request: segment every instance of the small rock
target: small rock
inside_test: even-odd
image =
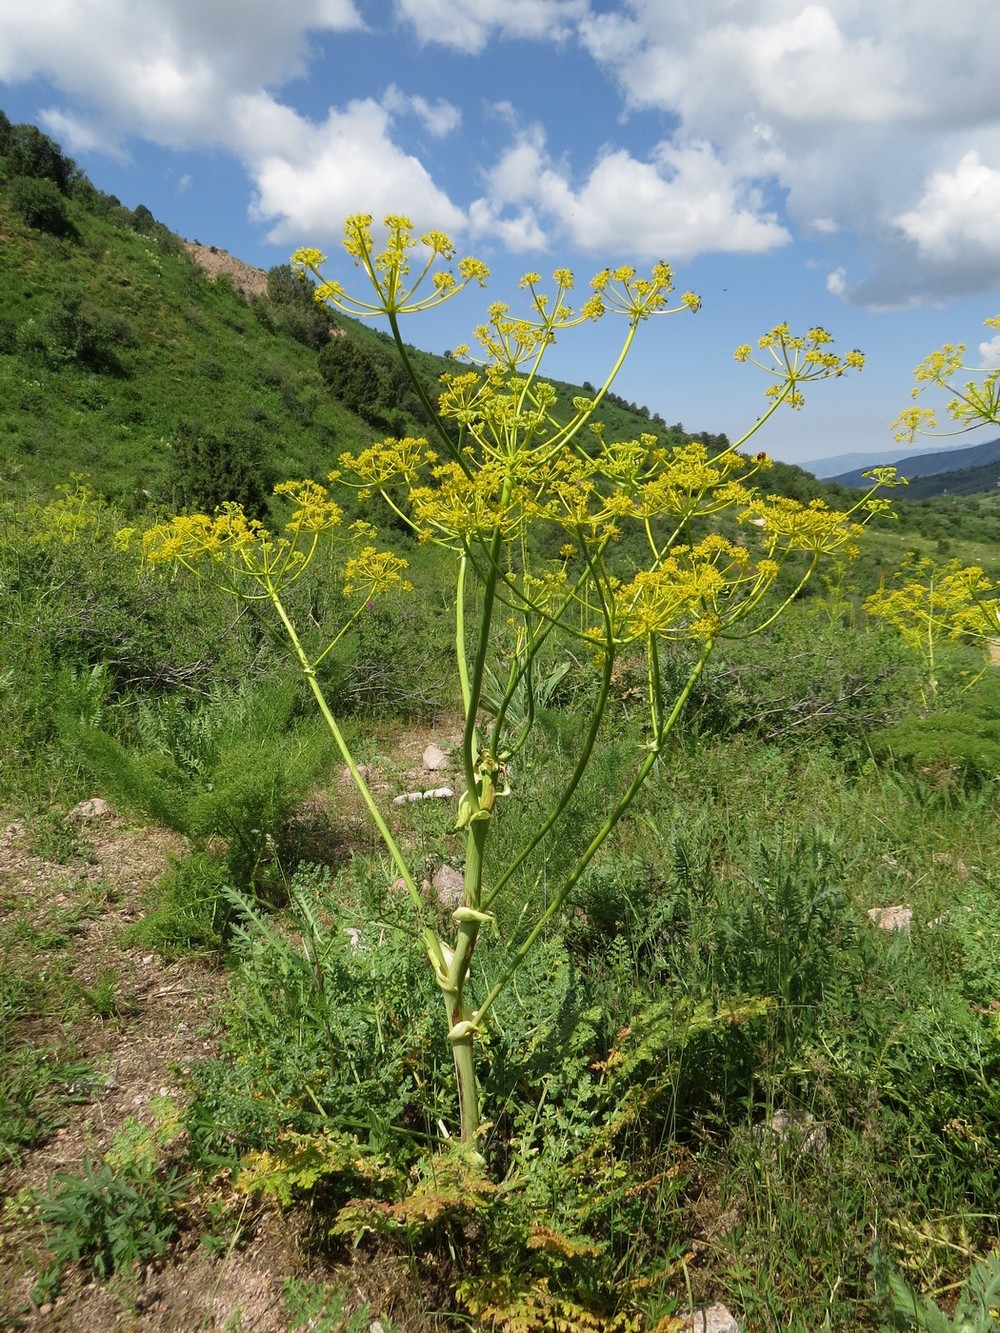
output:
[[[826,1149],[827,1135],[825,1127],[809,1112],[777,1109],[766,1123],[756,1126],[753,1132],[754,1138],[759,1142],[771,1135],[782,1143],[789,1144],[801,1153],[820,1154]]]
[[[737,1320],[725,1306],[720,1304],[698,1308],[685,1318],[683,1328],[694,1333],[739,1333],[739,1326]]]
[[[441,864],[434,873],[432,877],[432,885],[439,902],[444,906],[453,909],[463,904],[465,888],[463,875],[452,867],[446,864]]]
[[[445,751],[435,744],[431,743],[425,749],[423,753],[423,765],[425,770],[432,771],[439,771],[446,770],[449,766],[449,756]]]
[[[46,1302],[38,1307],[38,1311],[39,1315],[45,1316],[51,1313],[54,1307],[53,1302]]]
[[[86,820],[113,817],[114,811],[110,803],[102,798],[94,797],[81,802],[70,811],[69,818]]]
[[[428,790],[406,793],[396,796],[393,800],[393,805],[402,805],[427,799],[446,799],[454,797],[454,792],[449,787],[442,787]]]
[[[968,878],[970,873],[970,869],[964,862],[957,858],[946,852],[936,852],[932,854],[932,860],[937,864],[945,865],[953,868],[957,876],[962,879]]]
[[[889,907],[881,908],[875,907],[868,910],[867,915],[874,925],[885,931],[894,932],[904,932],[908,931],[912,922],[913,914],[912,909],[904,905],[897,905]]]

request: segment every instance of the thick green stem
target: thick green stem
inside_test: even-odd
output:
[[[463,1036],[451,1038],[457,1080],[460,1120],[460,1141],[467,1144],[475,1140],[479,1125],[479,1093],[475,1067],[474,1028],[466,1022],[468,1030]],[[448,1015],[452,1030],[463,1021],[455,1016],[455,1011],[449,1007]]]
[[[480,903],[484,852],[492,820],[481,818],[473,821],[469,828],[466,841],[465,884],[465,901],[456,914],[459,925],[454,952],[451,959],[446,982],[442,985],[449,1021],[449,1039],[452,1044],[459,1098],[461,1142],[471,1142],[475,1137],[479,1127],[478,1090],[475,1069],[475,1024],[465,1002],[465,989],[481,924]]]

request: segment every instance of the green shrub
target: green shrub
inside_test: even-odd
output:
[[[250,685],[238,691],[221,690],[209,699],[169,697],[140,704],[130,722],[125,742],[98,726],[64,724],[82,762],[112,799],[202,843],[214,838],[223,839],[227,875],[234,886],[280,889],[282,859],[286,850],[285,825],[296,802],[332,754],[332,746],[323,728],[311,719],[306,723],[297,721],[297,686],[295,680]]]
[[[48,179],[23,175],[12,178],[8,188],[8,199],[13,210],[28,226],[55,236],[68,236],[74,234],[75,230],[68,213],[65,199],[55,183]]]
[[[174,504],[184,511],[212,513],[225,503],[237,503],[251,517],[261,519],[267,517],[270,495],[276,478],[268,463],[268,446],[259,431],[233,429],[221,431],[181,422],[171,442],[171,466],[167,482]]]
[[[167,957],[183,952],[222,949],[230,938],[236,916],[230,896],[232,878],[226,863],[203,852],[195,851],[175,862],[160,878],[153,889],[151,907],[141,920],[128,928],[123,937],[124,944],[152,948]]]
[[[61,1172],[55,1176],[39,1205],[39,1214],[48,1231],[48,1244],[54,1267],[42,1277],[40,1296],[50,1298],[58,1282],[59,1271],[68,1262],[82,1262],[92,1273],[101,1278],[117,1274],[134,1280],[141,1266],[163,1255],[179,1229],[179,1205],[187,1187],[174,1166],[159,1175],[151,1170],[116,1171],[106,1160],[97,1165],[88,1157],[84,1157],[82,1178]]]
[[[447,1068],[450,1053],[438,1030],[434,981],[426,977],[424,961],[401,926],[406,910],[384,883],[343,874],[335,881],[320,869],[301,869],[290,882],[287,928],[270,920],[239,894],[231,899],[243,918],[236,929],[226,1049],[221,1059],[205,1063],[195,1073],[196,1096],[189,1115],[189,1128],[198,1155],[275,1148],[282,1133],[332,1132],[359,1139],[377,1153],[390,1144],[404,1164],[444,1109],[434,1099],[440,1080],[432,1070]]]
[[[871,738],[872,751],[877,757],[888,758],[903,768],[923,774],[931,779],[945,780],[950,772],[974,785],[988,783],[1000,777],[1000,671],[988,669],[985,675],[951,706],[930,712],[911,712],[894,725],[881,730]]]

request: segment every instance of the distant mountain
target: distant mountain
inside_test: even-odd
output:
[[[903,492],[895,492],[903,499],[913,501],[945,496],[955,497],[980,495],[997,490],[1000,485],[1000,460],[974,468],[957,469],[913,479]]]
[[[861,466],[831,475],[815,472],[816,476],[824,475],[830,480],[847,487],[863,487],[866,483],[862,473],[873,466],[894,465],[901,475],[911,480],[959,472],[968,473],[1000,462],[1000,437],[983,444],[962,448],[950,448],[919,455],[901,454],[897,451],[878,462],[867,461]],[[923,492],[925,494],[939,494],[950,488],[945,484]],[[992,489],[991,481],[982,488]],[[814,469],[819,465],[811,463],[810,468]],[[909,495],[915,495],[911,488]]]
[[[866,470],[876,466],[901,465],[901,460],[910,461],[909,456],[901,451],[901,447],[898,443],[895,447],[874,451],[851,452],[805,462],[800,465],[816,477],[822,479],[833,479],[851,472]],[[944,453],[959,452],[964,446],[956,445],[943,447],[939,452]]]

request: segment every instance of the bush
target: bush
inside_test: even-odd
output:
[[[232,429],[219,431],[187,423],[181,423],[172,442],[171,465],[168,483],[173,495],[173,503],[184,512],[212,513],[225,503],[237,503],[251,518],[266,519],[275,478],[268,462],[268,447],[262,436],[257,431]]]
[[[75,229],[69,217],[64,197],[50,179],[25,176],[17,176],[10,182],[8,197],[12,209],[29,226],[56,236],[67,236],[75,234]]]
[[[125,743],[100,727],[65,723],[81,760],[114,799],[205,845],[208,840],[222,839],[228,882],[241,889],[278,889],[285,848],[284,827],[296,802],[328,758],[333,744],[318,722],[296,723],[296,682],[271,684],[254,683],[238,691],[220,691],[210,700],[168,698],[138,706]]]
[[[878,757],[889,758],[902,767],[939,781],[946,781],[950,775],[974,785],[988,783],[1000,777],[1000,672],[988,669],[987,674],[950,707],[929,713],[911,712],[894,725],[882,729],[871,738],[872,751]]]
[[[50,181],[62,195],[66,194],[76,173],[76,167],[72,160],[64,155],[57,144],[32,124],[22,123],[10,127],[5,155],[7,176],[12,177],[21,176]]]

